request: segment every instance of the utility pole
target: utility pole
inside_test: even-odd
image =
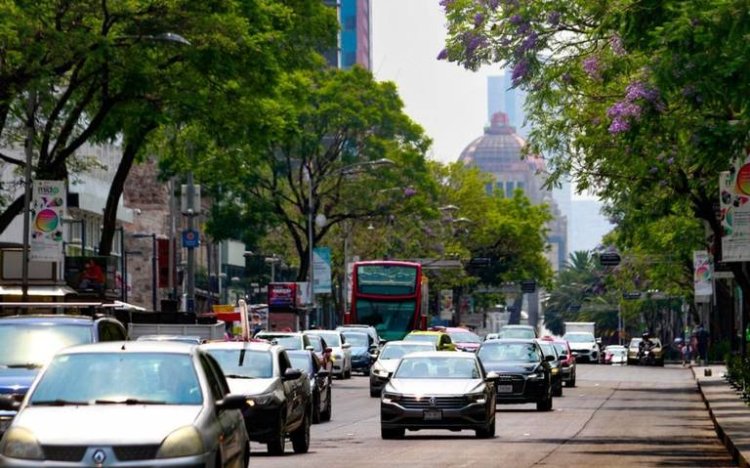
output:
[[[33,146],[35,138],[35,124],[34,119],[36,100],[36,92],[30,89],[27,104],[27,134],[25,143],[25,147],[24,190],[24,203],[22,253],[22,301],[26,302],[28,298],[29,274],[29,247],[30,225],[30,212],[32,180]]]
[[[195,313],[195,250],[191,243],[187,248],[187,281],[186,285],[187,293],[186,304],[188,313]],[[195,209],[194,205],[195,189],[192,170],[187,175],[187,203],[188,231],[194,233],[194,223]]]

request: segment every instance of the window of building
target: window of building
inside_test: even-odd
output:
[[[512,198],[513,197],[514,189],[514,184],[516,184],[512,181],[508,181],[505,188],[506,190],[506,195],[508,198]]]

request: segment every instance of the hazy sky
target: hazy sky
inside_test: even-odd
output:
[[[426,133],[433,139],[432,158],[444,162],[455,161],[466,146],[475,138],[482,135],[487,116],[486,91],[486,76],[500,74],[499,67],[486,67],[478,72],[468,71],[456,64],[437,60],[437,55],[443,47],[445,36],[445,19],[438,0],[371,0],[372,16],[372,70],[378,80],[388,80],[397,83],[407,114],[425,129]]]

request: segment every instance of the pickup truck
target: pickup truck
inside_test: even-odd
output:
[[[246,427],[250,440],[265,443],[270,454],[279,455],[284,454],[285,438],[290,437],[294,453],[306,453],[309,448],[312,417],[312,406],[311,387],[308,375],[293,367],[284,347],[259,340],[247,342],[213,342],[200,345],[204,349],[218,362],[227,380],[231,393],[244,395],[249,403],[243,411]]]

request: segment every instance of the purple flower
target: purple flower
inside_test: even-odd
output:
[[[570,84],[572,81],[572,77],[569,72],[565,72],[561,77],[562,81],[567,84]]]
[[[520,24],[519,24],[517,28],[517,33],[520,35],[525,35],[529,32],[530,28],[530,24],[528,22],[524,22]]]
[[[586,73],[592,78],[597,79],[600,77],[600,67],[599,62],[597,57],[587,57],[583,62],[583,68]]]
[[[448,57],[448,52],[446,48],[443,48],[439,53],[437,57],[437,60],[446,60]]]
[[[642,81],[637,81],[630,84],[626,89],[626,100],[633,101],[641,98],[653,103],[659,99],[659,92],[653,88],[647,87]]]
[[[667,161],[668,166],[673,164],[675,160],[674,157],[670,157]]]
[[[474,18],[474,25],[477,27],[481,26],[484,21],[484,15],[481,13],[477,13]]]
[[[613,120],[608,129],[608,130],[612,135],[627,132],[630,128],[630,122],[620,117],[618,117]]]
[[[515,14],[509,18],[510,23],[515,25],[519,25],[525,22],[522,16],[518,14]]]
[[[626,55],[628,53],[624,47],[622,39],[619,35],[615,34],[610,40],[610,45],[615,55],[620,56]]]
[[[446,9],[450,7],[454,2],[456,0],[440,0],[439,5],[445,8]]]
[[[484,46],[486,43],[486,38],[480,36],[474,35],[469,35],[468,38],[468,42],[466,45],[466,50],[467,56],[472,56],[476,50],[480,47]]]
[[[653,166],[649,169],[649,173],[652,174],[656,174],[658,172],[658,168],[654,166]]]
[[[517,61],[513,68],[512,73],[512,82],[513,86],[517,86],[524,80],[529,70],[529,64],[528,60],[524,57]]]
[[[411,187],[406,187],[404,190],[404,196],[408,198],[409,197],[411,197],[417,194],[417,190],[415,188]]]
[[[525,52],[534,49],[537,43],[538,38],[538,34],[533,30],[524,40],[521,46],[521,52]]]
[[[496,10],[499,5],[499,0],[487,0],[487,4],[490,9],[495,10]]]
[[[620,117],[639,117],[641,113],[641,108],[638,104],[626,101],[619,101],[612,105],[607,111],[607,116],[614,119]]]
[[[547,21],[548,23],[553,26],[557,26],[559,23],[561,15],[560,12],[556,11],[552,11],[548,14]]]

